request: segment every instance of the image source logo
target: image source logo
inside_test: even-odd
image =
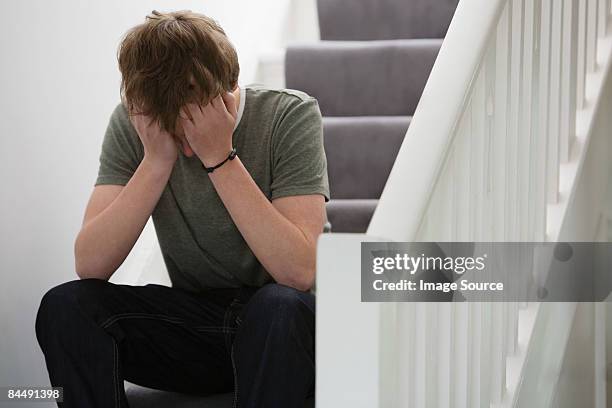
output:
[[[612,243],[574,243],[462,242],[386,242],[364,242],[361,249],[362,301],[367,302],[397,301],[402,302],[499,301],[517,301],[594,302],[611,300],[612,274]]]

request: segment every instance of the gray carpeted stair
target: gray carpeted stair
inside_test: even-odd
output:
[[[151,389],[128,383],[126,383],[125,387],[128,400],[131,408],[165,408],[169,407],[192,408],[228,408],[232,406],[233,400],[233,394],[220,394],[203,397]]]
[[[375,199],[379,198],[407,129],[410,121],[410,116],[392,116],[388,117],[374,116],[361,116],[359,117],[324,117],[323,122],[330,188],[334,199]],[[333,223],[335,231],[339,225]]]
[[[318,7],[321,43],[291,46],[287,49],[285,64],[286,87],[304,91],[317,98],[323,116],[325,145],[332,200],[326,205],[332,232],[365,232],[372,216],[434,63],[459,0],[318,0]]]
[[[329,221],[332,226],[333,231],[337,232],[352,233],[363,233],[367,228],[378,201],[377,199],[332,199],[327,206],[327,214]]]
[[[444,38],[458,2],[457,0],[318,0],[319,26],[322,40],[333,40],[351,41],[419,38]]]
[[[413,114],[441,46],[442,39],[422,39],[418,40],[400,40],[349,42],[322,42],[311,45],[293,46],[287,50],[285,64],[285,74],[287,87],[302,90],[317,98],[323,115],[328,116],[409,115]]]
[[[231,393],[206,396],[196,396],[152,389],[125,382],[125,386],[126,394],[131,408],[228,408],[232,407],[233,401],[233,394]],[[309,398],[305,403],[304,408],[314,408],[314,398]]]

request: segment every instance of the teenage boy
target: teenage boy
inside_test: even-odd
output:
[[[123,380],[158,389],[201,394],[233,391],[235,407],[301,407],[314,390],[314,349],[315,297],[309,292],[315,277],[315,245],[325,223],[325,202],[330,199],[318,101],[299,91],[237,86],[239,67],[236,52],[220,26],[207,16],[186,11],[167,13],[152,12],[145,21],[128,32],[118,49],[122,102],[113,112],[103,141],[98,176],[75,245],[76,280],[54,287],[43,297],[36,321],[37,338],[44,353],[52,385],[64,387],[64,407],[127,407]],[[151,215],[173,287],[120,285],[107,282],[132,248]]]

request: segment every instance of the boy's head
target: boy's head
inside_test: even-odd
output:
[[[153,11],[143,23],[131,29],[126,35],[120,45],[118,53],[119,68],[122,75],[121,91],[122,99],[131,113],[142,113],[158,121],[163,129],[172,133],[175,131],[180,108],[190,102],[205,104],[211,99],[223,92],[230,92],[236,88],[239,74],[239,65],[236,51],[219,25],[209,17],[189,11],[181,11],[166,13]]]

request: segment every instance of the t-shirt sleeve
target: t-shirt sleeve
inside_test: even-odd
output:
[[[143,155],[143,149],[142,144],[136,132],[130,122],[126,110],[123,105],[119,104],[113,112],[110,118],[104,137],[99,158],[99,168],[97,178],[94,185],[108,184],[121,185],[126,185],[136,170],[142,159]]]
[[[322,119],[318,104],[315,98],[308,98],[290,106],[282,117],[273,137],[273,156],[271,195],[272,200],[285,196],[319,194],[323,195],[328,202],[330,197],[326,158],[324,150]]]

